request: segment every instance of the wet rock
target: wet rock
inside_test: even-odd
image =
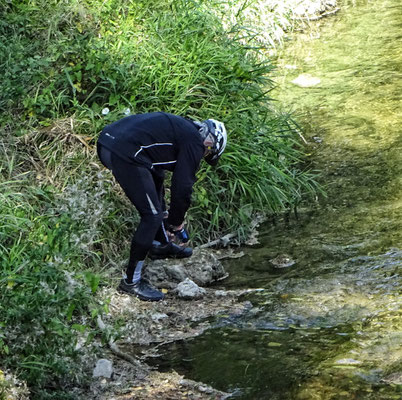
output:
[[[170,259],[157,260],[150,262],[146,268],[144,275],[155,286],[161,288],[173,289],[177,287],[178,283],[183,281],[188,278],[200,286],[206,286],[217,280],[221,279],[227,275],[220,260],[208,250],[200,249],[194,249],[192,257],[180,260]]]
[[[206,294],[206,290],[205,289],[200,287],[194,282],[188,278],[186,278],[183,282],[179,283],[176,290],[179,297],[185,299],[196,299],[201,298]]]
[[[203,393],[211,394],[213,393],[213,389],[211,387],[202,385],[199,385],[198,388],[199,391]]]
[[[112,362],[106,359],[98,359],[97,363],[93,372],[93,377],[102,377],[110,379],[112,377],[113,373],[113,367]]]
[[[287,268],[293,266],[296,262],[289,256],[285,254],[281,254],[283,255],[279,255],[273,259],[269,260],[274,267],[279,269],[280,268]]]

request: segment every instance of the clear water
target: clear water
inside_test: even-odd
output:
[[[305,138],[310,144],[312,165],[322,171],[320,181],[327,186],[328,195],[316,210],[302,213],[299,220],[286,225],[281,222],[263,227],[259,247],[245,249],[246,256],[227,265],[231,276],[225,283],[227,288],[249,287],[263,289],[243,299],[251,302],[252,307],[241,316],[222,315],[214,320],[212,328],[199,337],[165,347],[156,362],[160,369],[174,369],[188,377],[234,393],[237,398],[245,399],[402,399],[402,313],[401,309],[402,229],[402,2],[398,0],[345,1],[341,12],[288,43],[278,59],[276,98],[292,109],[305,128]],[[280,254],[287,254],[297,262],[289,269],[275,270],[270,260]],[[320,84],[307,88],[299,87],[290,82],[302,73],[319,78]]]

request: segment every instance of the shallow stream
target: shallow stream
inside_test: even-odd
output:
[[[162,348],[157,363],[161,370],[174,369],[187,377],[233,393],[238,399],[400,399],[402,395],[402,322],[401,317],[402,223],[402,4],[400,0],[344,1],[341,11],[335,16],[322,20],[308,32],[298,34],[286,44],[278,59],[276,98],[292,110],[305,129],[304,137],[309,144],[312,165],[321,172],[320,182],[327,187],[328,198],[320,200],[320,206],[315,211],[301,212],[299,220],[291,219],[290,223],[262,226],[259,246],[244,249],[245,256],[226,265],[231,277],[224,283],[226,288],[259,288],[242,300],[250,302],[249,310],[241,315],[219,315],[213,322],[213,327],[199,337]],[[288,268],[276,269],[271,260],[279,255],[286,255],[296,263]],[[302,74],[308,87],[301,87],[291,82]]]

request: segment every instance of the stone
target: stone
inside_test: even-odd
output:
[[[287,268],[293,266],[296,262],[290,256],[285,254],[281,254],[274,258],[269,260],[272,265],[275,267],[273,268]]]
[[[167,265],[166,268],[166,272],[169,278],[170,278],[176,281],[183,281],[187,276],[186,277],[186,272],[183,267],[184,266],[180,265],[174,264],[176,265]]]
[[[168,318],[168,315],[164,313],[155,313],[151,315],[151,319],[154,321],[158,321]]]
[[[220,260],[211,252],[205,249],[194,249],[193,254],[190,258],[180,259],[167,259],[151,261],[146,267],[144,273],[144,277],[148,279],[155,287],[170,289],[175,289],[179,283],[188,278],[200,286],[206,286],[218,280],[223,278],[227,275]]]
[[[113,367],[112,362],[106,359],[99,359],[97,362],[93,372],[93,377],[102,377],[110,379],[112,377],[113,373]]]
[[[194,282],[188,278],[186,278],[183,282],[179,283],[176,290],[177,290],[178,297],[185,299],[196,299],[201,298],[206,294],[206,290],[204,288],[200,287]]]
[[[389,384],[402,385],[402,372],[395,372],[382,379],[381,381]]]

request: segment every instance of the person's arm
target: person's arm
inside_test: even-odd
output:
[[[171,184],[171,193],[170,206],[168,220],[168,224],[176,229],[173,230],[180,230],[183,226],[184,217],[191,203],[191,195],[193,190],[193,186],[196,180],[196,171],[198,170],[200,162],[204,154],[204,150],[202,146],[189,143],[189,144],[182,146],[179,152],[177,162],[173,174]]]

